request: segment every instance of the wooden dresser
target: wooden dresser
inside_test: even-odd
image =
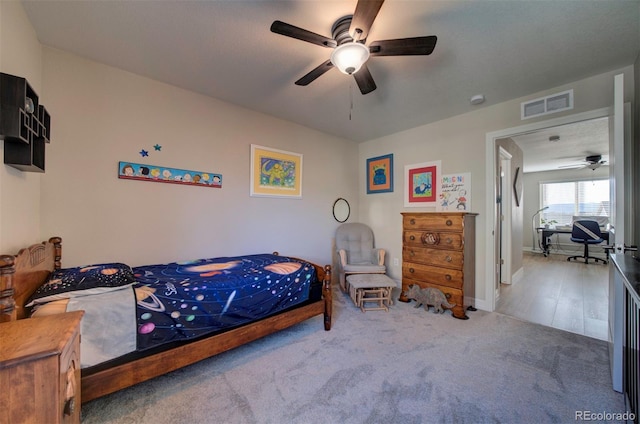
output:
[[[39,318],[29,318],[0,324],[0,385],[2,392],[0,399],[0,423],[80,423],[80,344],[79,325],[84,312],[77,311]]]
[[[456,304],[452,311],[454,317],[467,320],[466,309],[475,310],[474,306],[465,304],[465,299],[475,298],[475,219],[478,214],[461,212],[425,212],[423,213],[403,213],[403,239],[402,292],[399,301],[409,301],[404,294],[410,285],[417,284],[422,288],[431,287],[439,289],[444,293],[450,303]]]

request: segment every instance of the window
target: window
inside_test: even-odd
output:
[[[606,178],[597,180],[557,182],[551,183],[540,183],[541,207],[549,207],[540,214],[542,224],[549,223],[560,226],[567,226],[572,225],[574,216],[587,216],[610,217],[609,182]]]

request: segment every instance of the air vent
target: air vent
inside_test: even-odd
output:
[[[521,103],[521,120],[523,120],[539,116],[546,115],[562,111],[573,109],[573,89],[567,91]]]

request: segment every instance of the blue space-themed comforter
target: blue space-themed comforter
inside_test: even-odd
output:
[[[132,268],[136,282],[133,286],[136,299],[137,349],[142,350],[172,341],[194,338],[209,333],[241,325],[276,313],[306,301],[309,297],[311,283],[316,280],[316,272],[313,265],[293,259],[269,254],[248,255],[250,256],[225,257],[138,267]]]
[[[89,368],[137,351],[141,351],[167,343],[191,339],[208,334],[222,331],[269,316],[303,303],[320,299],[322,295],[322,283],[318,282],[315,267],[310,263],[286,257],[267,254],[214,258],[130,268],[124,263],[98,264],[55,270],[32,296],[27,305],[33,308],[32,314],[43,316],[62,311],[83,310],[84,314],[81,324],[82,347],[81,352],[81,368]]]

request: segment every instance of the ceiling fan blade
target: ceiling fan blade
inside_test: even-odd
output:
[[[385,0],[358,0],[352,19],[349,31],[349,33],[355,41],[362,41],[366,39],[370,29],[384,1]]]
[[[325,47],[334,48],[336,47],[337,43],[332,39],[304,29],[277,20],[272,23],[271,28],[270,28],[272,32],[297,39]]]
[[[421,37],[398,39],[375,41],[369,45],[370,56],[392,56],[415,55],[428,55],[432,53],[436,45],[437,40],[437,36],[425,36]]]
[[[365,95],[375,90],[377,87],[367,66],[364,63],[361,68],[358,72],[354,73],[353,75],[362,94]]]
[[[333,68],[333,65],[330,59],[326,61],[311,71],[295,82],[296,85],[305,86],[312,82],[319,77],[329,70]]]

